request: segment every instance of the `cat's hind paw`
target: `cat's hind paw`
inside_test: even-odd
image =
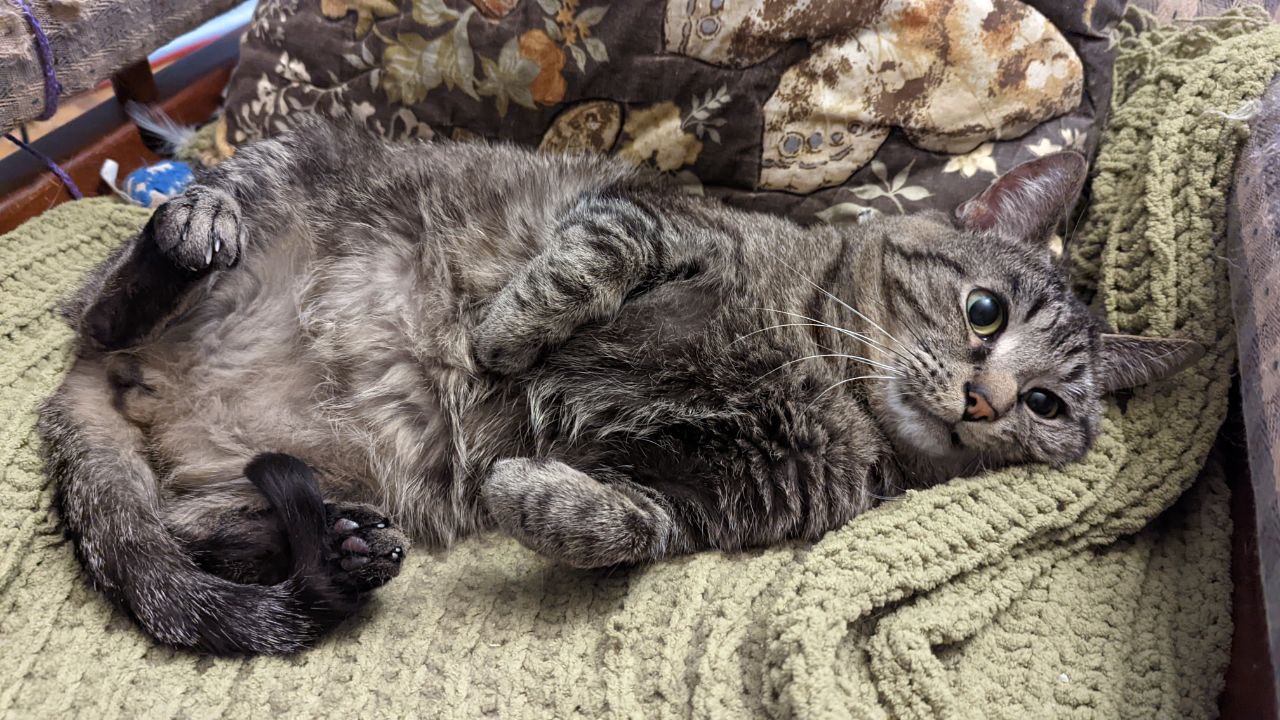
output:
[[[364,592],[381,587],[399,574],[409,543],[407,536],[374,508],[363,504],[340,503],[326,505],[329,553],[327,560],[338,584],[350,590]]]

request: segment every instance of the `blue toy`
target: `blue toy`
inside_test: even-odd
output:
[[[128,175],[124,183],[124,191],[133,202],[145,207],[157,207],[164,202],[182,192],[191,183],[193,176],[192,168],[186,163],[176,160],[168,160],[137,169]]]

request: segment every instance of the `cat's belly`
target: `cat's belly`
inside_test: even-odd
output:
[[[315,262],[302,269],[280,253],[227,273],[196,306],[140,353],[136,371],[143,384],[125,395],[125,413],[146,431],[164,491],[194,513],[204,506],[226,508],[229,499],[254,506],[263,501],[242,474],[244,465],[257,454],[270,451],[294,454],[315,468],[326,499],[371,502],[385,509],[400,525],[429,539],[447,539],[475,524],[474,502],[458,484],[452,422],[440,389],[441,378],[429,374],[405,337],[394,339],[386,334],[409,330],[401,323],[387,321],[386,304],[362,295],[380,291],[367,275],[349,274],[350,285],[317,292]]]

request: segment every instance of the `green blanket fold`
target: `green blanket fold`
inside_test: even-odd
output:
[[[211,659],[156,646],[86,585],[49,509],[51,493],[37,460],[32,407],[57,384],[70,338],[52,308],[86,269],[145,221],[146,211],[99,199],[63,205],[0,239],[0,644],[0,714],[9,717],[233,717],[262,712],[289,716],[616,717],[1211,717],[1222,685],[1230,639],[1229,521],[1225,483],[1208,450],[1225,415],[1233,347],[1222,236],[1231,169],[1246,128],[1230,116],[1262,93],[1280,64],[1280,30],[1257,15],[1235,13],[1224,19],[1150,31],[1122,42],[1116,107],[1098,159],[1089,210],[1073,241],[1082,287],[1121,331],[1194,337],[1212,349],[1193,370],[1109,408],[1097,447],[1085,460],[1061,471],[1029,466],[965,479],[887,503],[810,547],[787,547],[733,556],[708,553],[608,576],[553,567],[510,541],[484,536],[437,555],[420,552],[364,612],[309,652],[287,658]]]

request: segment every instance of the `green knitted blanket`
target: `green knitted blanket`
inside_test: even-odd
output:
[[[439,554],[420,553],[366,611],[309,652],[286,658],[212,659],[156,646],[87,586],[49,510],[50,491],[37,458],[32,406],[53,388],[66,362],[69,335],[51,309],[82,272],[143,222],[146,212],[100,199],[62,205],[0,240],[0,714],[12,717],[240,717],[259,712],[299,716],[702,717],[792,716],[821,717],[1213,717],[1227,659],[1230,633],[1227,493],[1221,474],[1206,457],[1225,412],[1233,348],[1222,241],[1226,195],[1244,127],[1227,116],[1261,94],[1280,62],[1280,29],[1239,13],[1224,20],[1150,32],[1123,42],[1117,105],[1101,150],[1089,211],[1075,239],[1083,287],[1125,332],[1193,336],[1212,348],[1194,370],[1110,408],[1098,446],[1085,460],[1057,473],[1040,467],[1014,469],[958,481],[890,502],[812,545],[736,555],[707,553],[608,576],[551,566],[508,540],[482,536]]]

